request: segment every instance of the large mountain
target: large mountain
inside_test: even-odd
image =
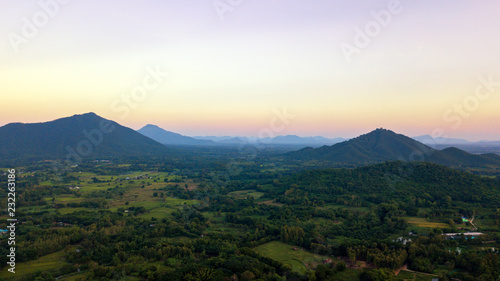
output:
[[[296,151],[288,153],[287,156],[292,159],[322,161],[333,163],[340,163],[354,165],[361,165],[389,161],[401,160],[402,161],[420,161],[431,162],[449,166],[462,166],[477,167],[487,165],[493,165],[500,166],[500,157],[494,154],[474,155],[456,148],[449,148],[442,150],[436,150],[404,135],[398,134],[386,129],[378,129],[369,133],[347,141],[330,146],[325,146],[314,149],[309,147]]]
[[[202,140],[184,136],[180,134],[167,131],[155,125],[149,124],[138,130],[139,133],[152,139],[160,143],[168,145],[214,145],[216,142],[209,140]]]
[[[168,151],[165,146],[113,121],[107,120],[93,113],[89,113],[58,119],[50,122],[25,124],[21,123],[13,123],[0,127],[0,159],[46,159],[67,158],[74,162],[78,159],[111,157],[155,155]]]

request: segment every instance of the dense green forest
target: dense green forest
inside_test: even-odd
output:
[[[2,168],[0,185],[7,187],[7,169],[16,168],[16,217],[19,221],[16,231],[16,274],[9,273],[7,235],[0,236],[0,259],[3,269],[0,274],[1,280],[137,280],[429,280],[500,280],[500,180],[494,176],[481,175],[424,162],[387,162],[358,168],[320,169],[321,165],[299,165],[280,156],[282,151],[270,149],[256,151],[224,148],[200,149],[181,149],[170,157],[142,157],[84,161],[76,166],[66,166],[53,161],[25,162],[20,166]],[[7,199],[1,201],[3,219],[0,228],[5,229],[7,216]],[[7,188],[2,188],[0,198],[7,198]],[[460,235],[469,232],[480,232],[473,236]]]

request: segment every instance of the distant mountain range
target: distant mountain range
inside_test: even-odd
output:
[[[333,163],[355,165],[363,165],[387,161],[412,161],[410,160],[431,162],[448,166],[459,166],[476,167],[488,165],[500,165],[500,156],[493,154],[474,155],[456,148],[448,148],[441,150],[437,150],[406,136],[384,129],[378,129],[369,133],[347,141],[330,146],[325,146],[315,149],[310,147],[288,153],[287,156],[290,159],[295,159],[307,161],[321,161]]]
[[[413,137],[413,139],[418,141],[424,144],[432,146],[437,145],[452,145],[461,144],[461,145],[465,144],[469,144],[472,143],[464,139],[450,138],[446,138],[442,137],[434,138],[429,135],[423,135],[421,136]]]
[[[412,138],[416,140],[432,147],[437,147],[448,146],[448,147],[456,145],[463,146],[500,146],[500,141],[485,141],[487,140],[472,142],[474,141],[469,141],[464,139],[452,138],[446,138],[442,137],[434,138],[428,135],[423,135]]]
[[[93,113],[89,113],[58,119],[50,122],[26,124],[22,123],[13,123],[0,127],[0,159],[45,159],[66,158],[74,163],[80,158],[101,158],[119,156],[138,156],[155,155],[169,151],[165,146],[153,140],[138,133],[132,129],[122,126],[113,121],[107,120]]]
[[[266,138],[244,137],[239,136],[237,137],[223,136],[225,137],[209,136],[198,136],[193,138],[205,140],[211,140],[218,143],[225,144],[261,144],[284,145],[292,145],[315,146],[330,145],[341,142],[347,140],[343,138],[326,138],[321,136],[309,137],[302,137],[294,135],[287,135],[285,136],[278,136],[271,138]]]
[[[313,144],[320,145],[325,145],[330,144],[330,145],[342,142],[346,140],[347,139],[341,138],[336,138],[332,139],[323,137],[322,136],[310,137],[301,137],[294,135],[288,135],[284,136],[278,136],[273,138],[263,139],[263,141],[267,142],[267,141],[274,144],[292,144],[297,145],[308,144],[315,145]]]
[[[427,134],[423,136],[416,137],[412,138],[423,143],[435,149],[442,150],[448,148],[454,147],[468,152],[473,154],[477,154],[494,153],[500,156],[500,141],[481,141],[473,142],[462,139],[450,138],[433,138]]]
[[[174,148],[169,148],[165,145],[194,145],[203,146],[244,145],[248,144],[263,145],[287,145],[294,147],[310,145],[303,149],[287,153],[285,157],[292,160],[317,161],[355,165],[361,165],[394,160],[408,160],[425,161],[450,166],[481,167],[487,165],[500,166],[500,156],[492,153],[475,155],[454,147],[448,147],[442,150],[438,150],[406,136],[383,129],[379,129],[353,139],[345,140],[341,138],[331,139],[320,137],[302,137],[291,135],[261,139],[245,137],[206,137],[202,139],[190,137],[167,131],[154,125],[148,125],[136,131],[91,113],[58,119],[50,122],[26,124],[22,123],[13,123],[0,127],[0,159],[59,159],[63,158],[75,160],[86,158],[97,158],[159,155],[172,152]],[[416,137],[425,142],[430,141],[428,136]],[[463,145],[470,145],[464,140],[457,140]]]
[[[260,145],[284,145],[307,146],[315,146],[330,145],[347,140],[342,138],[337,138],[331,139],[319,136],[313,137],[301,137],[294,135],[278,136],[271,138],[263,138],[235,136],[199,136],[191,137],[168,131],[163,129],[158,126],[149,124],[137,131],[138,132],[160,143],[168,145],[243,145],[247,144]]]
[[[148,124],[142,128],[137,131],[143,135],[148,137],[160,143],[167,145],[215,145],[216,143],[211,140],[203,140],[197,139],[168,131],[165,130],[155,125]]]

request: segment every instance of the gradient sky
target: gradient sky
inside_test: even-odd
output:
[[[356,27],[362,30],[374,22],[373,12],[385,11],[392,1],[327,1],[243,0],[220,18],[212,0],[173,1],[169,0],[128,1],[107,0],[68,1],[43,22],[44,11],[39,3],[50,3],[56,0],[28,1],[0,1],[0,126],[12,122],[41,122],[90,111],[136,130],[150,122],[171,131],[189,135],[235,135],[256,136],[274,120],[276,111],[285,111],[296,116],[275,134],[295,134],[304,136],[351,137],[382,127],[411,136],[430,134],[439,128],[449,137],[459,137],[471,140],[500,139],[500,85],[480,89],[482,100],[474,96],[480,77],[500,82],[500,1],[428,0],[400,0],[400,13],[392,15],[390,23],[373,34],[368,43],[348,62],[341,48],[342,42],[355,46]],[[147,67],[167,71],[171,75],[126,114],[117,109],[122,95],[129,95],[148,75]],[[12,38],[23,37],[26,21],[43,23],[14,50]],[[455,106],[466,102],[460,114]]]

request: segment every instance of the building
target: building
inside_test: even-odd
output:
[[[447,236],[444,238],[451,239],[455,239],[461,236],[463,236],[467,238],[474,239],[474,238],[479,236],[484,235],[484,233],[478,232],[468,232],[464,233],[446,233],[442,235]]]

